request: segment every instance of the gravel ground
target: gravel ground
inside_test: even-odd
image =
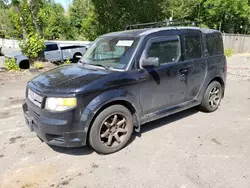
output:
[[[0,68],[4,66],[4,57],[2,56],[0,56]]]
[[[76,188],[98,188],[107,187],[118,188],[147,187],[160,188],[164,187],[173,188],[250,188],[250,149],[249,145],[250,141],[250,113],[250,55],[233,56],[228,59],[228,79],[225,98],[222,102],[220,109],[214,113],[208,114],[200,112],[195,109],[191,109],[163,119],[144,125],[141,134],[134,135],[130,144],[120,152],[106,156],[98,155],[88,147],[73,149],[67,149],[49,146],[39,140],[34,133],[30,133],[24,122],[21,106],[24,96],[24,90],[27,81],[36,75],[33,73],[25,72],[19,75],[0,73],[0,162],[0,187],[7,188],[47,188],[51,187]]]

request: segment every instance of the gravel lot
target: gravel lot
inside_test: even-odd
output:
[[[36,75],[26,72],[18,76],[8,73],[0,73],[0,170],[0,187],[9,188],[34,188],[48,187],[100,188],[106,187],[119,188],[148,187],[161,188],[165,187],[170,188],[250,188],[250,144],[250,55],[233,56],[228,59],[228,80],[225,97],[220,108],[217,112],[210,114],[203,113],[193,109],[147,124],[142,127],[141,135],[134,135],[133,140],[126,148],[119,152],[108,156],[100,156],[87,147],[75,149],[66,149],[49,146],[42,142],[26,127],[22,113],[21,106],[24,96],[25,83]]]
[[[0,56],[0,68],[4,66],[4,57],[2,56]]]

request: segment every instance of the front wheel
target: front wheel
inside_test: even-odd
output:
[[[124,147],[128,142],[131,137],[133,129],[133,124],[132,115],[130,111],[126,108],[123,106],[119,105],[116,105],[109,107],[104,110],[97,116],[92,125],[89,135],[89,142],[92,148],[97,152],[103,154],[110,154],[118,151]]]
[[[206,90],[201,104],[200,107],[201,110],[207,112],[213,112],[217,110],[220,104],[222,98],[223,92],[223,91],[222,87],[220,83],[216,81],[212,81],[214,82],[211,82],[209,86],[208,86]]]

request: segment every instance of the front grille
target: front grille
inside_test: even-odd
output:
[[[37,106],[41,108],[43,99],[43,97],[32,91],[33,90],[28,89],[28,99]]]
[[[31,109],[29,107],[28,109],[30,116],[32,116],[35,120],[39,121],[40,117],[40,115]]]

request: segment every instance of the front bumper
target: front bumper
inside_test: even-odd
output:
[[[23,105],[23,110],[25,118],[26,123],[31,131],[36,133],[39,138],[46,143],[50,145],[65,147],[80,147],[86,145],[86,139],[87,135],[85,131],[81,128],[75,119],[75,110],[68,112],[60,113],[56,114],[47,112],[43,112],[43,110],[36,106],[27,99]]]

